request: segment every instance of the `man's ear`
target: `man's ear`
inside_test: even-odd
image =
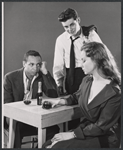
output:
[[[81,20],[79,16],[77,19],[77,20],[80,25]]]

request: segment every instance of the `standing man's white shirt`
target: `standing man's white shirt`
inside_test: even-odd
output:
[[[54,60],[53,69],[53,75],[56,82],[57,86],[63,86],[63,83],[65,75],[65,68],[69,68],[70,64],[70,51],[71,41],[70,37],[71,35],[69,33],[65,31],[64,33],[63,33],[57,38],[55,48]],[[78,38],[78,39],[74,41],[74,45],[75,59],[75,68],[81,67],[82,63],[81,56],[81,47],[82,47],[84,42],[92,42],[94,41],[102,43],[102,42],[98,34],[93,30],[91,31],[90,32],[88,38],[86,37],[81,33],[80,38]]]

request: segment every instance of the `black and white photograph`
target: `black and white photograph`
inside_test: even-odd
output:
[[[55,149],[64,148],[74,149],[79,148],[122,148],[121,115],[121,1],[104,1],[100,2],[94,1],[93,2],[87,1],[39,1],[6,1],[1,3],[2,8],[1,12],[2,40],[2,100],[2,148],[18,148],[22,149],[26,148],[30,149],[43,148]]]

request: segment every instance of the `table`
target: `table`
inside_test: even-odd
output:
[[[68,106],[60,106],[52,108],[47,110],[42,108],[42,106],[38,106],[36,100],[32,100],[31,104],[29,105],[25,105],[22,100],[18,102],[8,103],[4,104],[4,113],[3,115],[9,118],[10,118],[9,135],[9,141],[8,148],[13,148],[14,142],[15,133],[14,135],[15,126],[15,122],[18,121],[31,125],[38,128],[38,148],[41,148],[43,143],[45,142],[46,136],[46,127],[62,123],[75,119],[79,118],[81,117],[81,113],[78,105]]]

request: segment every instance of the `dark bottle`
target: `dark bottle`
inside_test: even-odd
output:
[[[38,82],[38,86],[37,99],[37,105],[41,105],[42,103],[42,98],[43,94],[42,89],[42,82]]]

